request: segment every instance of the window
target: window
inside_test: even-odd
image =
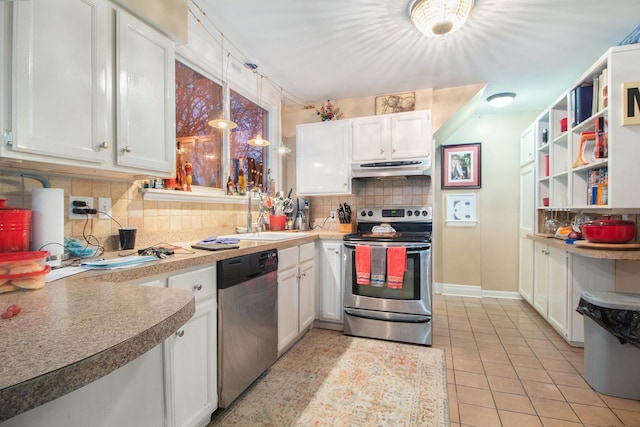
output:
[[[268,152],[267,148],[249,145],[247,141],[259,134],[264,138],[268,135],[267,126],[268,112],[256,104],[234,91],[230,89],[230,118],[239,125],[230,134],[230,169],[233,181],[237,182],[240,161],[242,157],[245,176],[247,177],[247,187],[251,188],[255,186],[264,190],[266,179],[265,175]]]
[[[209,126],[208,121],[213,117],[219,117],[222,106],[222,86],[216,83],[185,65],[176,60],[176,136],[183,153],[183,162],[191,162],[193,166],[192,175],[192,185],[219,188],[223,188],[225,184],[222,173],[222,132]]]
[[[228,164],[228,173],[234,183],[238,183],[238,175],[241,158],[248,189],[257,186],[264,190],[269,159],[269,151],[264,147],[251,146],[247,142],[258,134],[268,140],[268,111],[233,90],[229,90],[230,118],[239,125],[231,131],[223,131],[208,126],[209,119],[221,117],[223,105],[223,87],[183,63],[176,61],[176,135],[182,151],[183,162],[191,162],[193,166],[192,173],[192,185],[222,189],[226,189],[227,177],[222,165]],[[222,150],[226,139],[229,145],[227,150]],[[224,132],[228,132],[228,139],[224,137]],[[228,160],[222,158],[228,155]]]

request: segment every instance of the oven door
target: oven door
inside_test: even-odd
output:
[[[403,287],[398,289],[389,288],[386,281],[381,288],[370,285],[359,285],[356,281],[355,254],[356,243],[345,242],[344,295],[344,305],[345,311],[351,310],[355,313],[361,310],[369,310],[388,313],[392,318],[394,313],[398,315],[400,321],[407,316],[399,316],[403,314],[426,316],[431,316],[431,281],[430,258],[430,244],[424,243],[377,242],[373,241],[358,242],[359,245],[380,246],[386,247],[393,246],[402,246],[406,248],[407,256],[407,269],[404,274]]]

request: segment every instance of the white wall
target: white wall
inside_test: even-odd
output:
[[[487,295],[486,291],[517,292],[518,280],[518,220],[519,198],[519,139],[521,132],[537,117],[538,111],[513,114],[497,114],[474,116],[455,131],[444,141],[439,141],[439,145],[445,145],[481,142],[481,190],[440,190],[440,147],[437,153],[435,228],[439,231],[434,237],[435,281],[446,290],[461,285],[475,287],[468,289],[470,295],[480,293]],[[444,220],[446,213],[446,195],[452,192],[476,194],[478,224],[474,227],[446,227]]]

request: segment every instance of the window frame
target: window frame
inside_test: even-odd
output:
[[[281,93],[264,77],[262,86],[254,72],[245,68],[231,57],[228,66],[228,72],[226,85],[221,81],[222,70],[220,46],[206,43],[190,31],[188,44],[176,46],[175,59],[218,84],[222,86],[223,94],[226,100],[225,105],[227,117],[229,113],[230,104],[229,99],[229,90],[231,89],[267,111],[267,134],[263,135],[270,143],[266,150],[271,150],[277,145],[281,138]],[[221,189],[199,186],[193,186],[193,196],[204,202],[216,202],[216,199],[227,202],[231,199],[243,199],[247,197],[227,196],[225,187]],[[282,186],[282,158],[275,153],[270,151],[266,157],[267,169],[271,169],[271,176]],[[222,139],[222,172],[224,177],[230,174],[230,158],[229,133],[224,131]],[[261,86],[262,93],[258,94],[259,86]],[[278,190],[285,190],[281,186]]]

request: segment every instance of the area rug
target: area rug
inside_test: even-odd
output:
[[[339,332],[313,328],[228,408],[215,414],[211,426],[435,426],[449,426],[445,356],[443,350],[422,346],[346,336]]]

